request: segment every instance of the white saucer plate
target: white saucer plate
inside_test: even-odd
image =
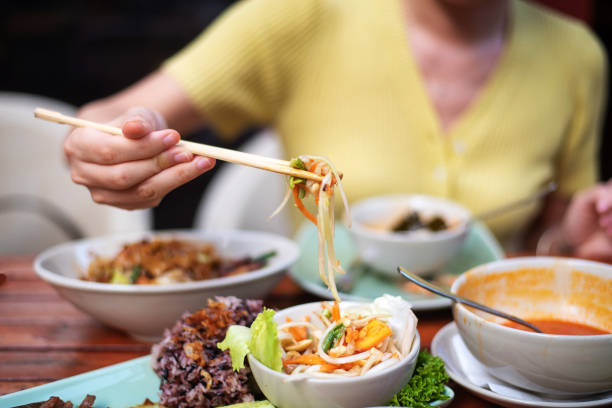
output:
[[[533,394],[533,398],[514,398],[494,392],[471,382],[468,376],[456,357],[457,352],[456,347],[457,341],[462,341],[456,325],[452,322],[443,327],[434,337],[431,348],[432,354],[438,356],[444,360],[447,373],[452,380],[478,396],[484,399],[502,406],[511,408],[520,407],[536,407],[569,408],[597,407],[612,406],[612,392],[608,392],[584,397],[578,400],[560,399],[555,399]],[[522,392],[521,395],[529,395],[529,392]],[[462,352],[468,352],[466,347]]]

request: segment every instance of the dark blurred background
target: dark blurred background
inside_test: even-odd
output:
[[[95,99],[107,96],[129,85],[157,68],[166,59],[192,40],[226,8],[236,1],[228,0],[179,0],[175,1],[143,0],[130,1],[106,0],[72,1],[23,1],[4,2],[0,28],[0,90],[30,93],[47,96],[78,106]],[[191,227],[197,205],[208,182],[216,171],[212,171],[170,193],[154,211],[154,229]],[[604,0],[540,0],[538,2],[580,19],[589,24],[605,46],[609,56],[612,43],[612,2]],[[608,180],[612,175],[612,122],[607,110],[600,156],[602,180]],[[213,130],[205,129],[188,137],[198,142],[220,144]],[[249,131],[229,147],[234,147],[245,141],[253,131]]]

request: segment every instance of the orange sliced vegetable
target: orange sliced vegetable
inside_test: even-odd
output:
[[[304,326],[294,326],[292,327],[287,328],[287,329],[292,336],[293,336],[296,341],[301,341],[307,339],[308,335],[307,328]],[[290,317],[287,317],[285,321],[290,322],[292,321]]]
[[[337,369],[342,369],[349,370],[353,367],[352,363],[338,365],[334,364],[327,363],[323,358],[318,355],[314,354],[310,354],[308,355],[303,355],[293,359],[289,360],[284,360],[283,363],[284,366],[295,364],[314,365],[321,365],[321,372],[331,372]]]
[[[356,339],[358,335],[358,331],[355,329],[349,327],[346,331],[345,340],[346,344],[350,344],[351,343]]]
[[[321,365],[321,369],[319,369],[323,372],[332,372],[337,369],[343,369],[348,371],[349,370],[355,365],[351,363],[350,363],[338,365],[327,363]]]
[[[293,189],[293,194],[294,200],[298,209],[302,212],[304,216],[310,220],[315,225],[317,225],[317,221],[314,215],[307,210],[299,197],[299,188],[300,187],[296,186]]]
[[[150,284],[151,282],[152,281],[145,276],[144,275],[140,275],[136,280],[134,283],[139,284]]]
[[[332,307],[332,318],[334,322],[336,322],[340,321],[340,314],[339,303],[336,301],[334,301],[334,303]]]
[[[308,354],[306,355],[302,355],[298,357],[288,360],[283,360],[283,365],[299,364],[312,365],[317,365],[328,364],[323,358],[316,354]]]
[[[388,325],[377,319],[370,320],[367,325],[361,329],[359,331],[358,337],[355,343],[356,350],[362,352],[375,347],[381,343],[388,337],[392,335],[392,331]]]

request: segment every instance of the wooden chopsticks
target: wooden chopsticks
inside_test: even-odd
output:
[[[216,159],[249,166],[290,176],[321,182],[322,177],[314,173],[298,169],[291,167],[289,161],[262,156],[214,146],[182,140],[177,144],[185,147],[194,154],[214,158]],[[65,124],[77,127],[88,127],[96,129],[106,133],[117,135],[123,135],[122,130],[120,128],[65,115],[58,112],[42,108],[36,108],[33,115],[37,118],[61,124]]]

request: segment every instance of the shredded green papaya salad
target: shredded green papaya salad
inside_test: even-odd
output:
[[[288,178],[288,190],[283,200],[279,206],[272,214],[270,218],[278,214],[285,207],[292,195],[296,206],[308,220],[316,226],[318,231],[318,267],[320,278],[328,287],[336,301],[340,301],[335,282],[335,273],[345,273],[335,254],[333,241],[334,231],[334,190],[337,185],[344,205],[346,218],[350,228],[350,212],[347,199],[341,184],[341,175],[331,162],[326,157],[304,155],[292,159],[290,163],[291,167],[315,173],[323,178],[321,182],[295,177]],[[313,197],[317,207],[316,217],[307,209],[302,200],[308,196]]]
[[[267,308],[257,316],[250,328],[236,325],[229,328],[224,340],[216,345],[222,350],[229,349],[234,371],[245,367],[245,357],[250,353],[260,362],[270,368],[288,375],[287,381],[307,376],[320,378],[357,377],[374,373],[396,363],[409,353],[416,334],[416,318],[407,303],[399,297],[385,295],[366,305],[349,307],[337,302],[321,302],[321,307],[300,319],[287,319],[280,323],[273,310]],[[446,400],[450,397],[445,392],[445,385],[449,380],[442,359],[422,350],[418,355],[414,373],[410,380],[389,402],[388,406],[427,408],[433,401]],[[258,401],[235,406],[239,408],[273,407],[266,401]]]
[[[417,318],[412,312],[409,304],[401,298],[385,295],[376,299],[371,304],[357,305],[335,302],[321,302],[320,306],[302,318],[293,320],[287,316],[284,322],[274,322],[274,311],[267,309],[258,315],[250,328],[242,326],[230,326],[223,342],[216,344],[222,351],[229,348],[234,371],[244,367],[244,359],[249,352],[260,362],[272,369],[287,374],[292,380],[307,376],[324,378],[331,377],[356,377],[373,373],[398,363],[410,354],[416,334]]]

